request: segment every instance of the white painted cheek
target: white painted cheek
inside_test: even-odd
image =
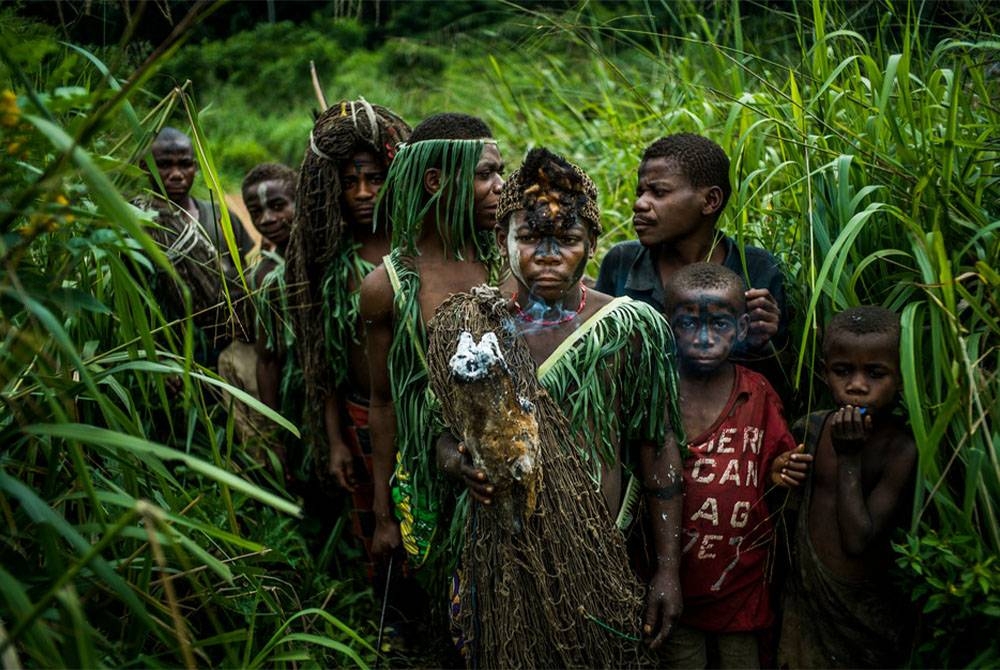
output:
[[[506,244],[508,259],[512,274],[522,285],[527,286],[520,265],[520,256],[516,238],[516,232],[514,228],[508,228]]]
[[[267,182],[262,182],[257,185],[257,194],[259,202],[262,207],[266,206],[267,198]]]

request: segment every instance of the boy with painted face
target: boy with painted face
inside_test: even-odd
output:
[[[507,305],[510,321],[527,343],[540,383],[563,410],[575,436],[574,447],[595,488],[601,491],[611,517],[623,528],[634,509],[623,505],[627,469],[638,473],[636,484],[644,495],[657,561],[651,573],[642,632],[650,646],[658,649],[669,635],[680,609],[677,569],[678,533],[681,492],[679,451],[671,424],[678,425],[672,336],[663,318],[650,307],[626,297],[614,298],[586,288],[581,279],[601,229],[596,187],[587,175],[561,157],[541,148],[532,150],[501,191],[497,215],[496,240],[516,280]],[[439,440],[439,465],[447,474],[464,482],[475,502],[492,504],[493,485],[452,437]],[[573,504],[570,490],[566,504]]]
[[[723,265],[695,262],[677,270],[666,285],[665,310],[677,340],[680,376],[680,401],[684,430],[689,440],[683,467],[685,487],[682,521],[681,584],[685,604],[678,628],[666,653],[669,667],[706,668],[710,655],[718,658],[718,668],[751,668],[760,666],[758,635],[772,625],[774,616],[766,570],[773,531],[764,495],[769,483],[783,485],[782,475],[793,478],[801,475],[789,464],[795,445],[781,413],[781,402],[765,377],[732,362],[730,356],[737,345],[747,337],[749,322],[742,279]]]
[[[783,601],[783,617],[778,660],[782,667],[900,668],[907,658],[908,598],[897,590],[888,575],[894,561],[891,534],[908,521],[917,456],[914,440],[903,418],[893,414],[902,384],[899,359],[900,323],[896,313],[878,306],[859,306],[836,314],[826,329],[823,345],[825,377],[837,409],[813,413],[795,424],[808,453],[815,455],[812,470],[802,487],[790,570]]]
[[[251,169],[244,178],[241,188],[243,200],[253,225],[262,236],[262,256],[247,270],[249,287],[253,290],[240,311],[242,322],[238,337],[219,355],[219,374],[229,383],[249,393],[274,409],[283,410],[279,403],[282,365],[291,340],[281,308],[285,295],[283,284],[284,266],[283,257],[295,209],[296,172],[288,166],[277,163],[262,163]],[[265,418],[242,403],[235,401],[232,405],[235,430],[241,444],[255,450],[266,441],[283,462],[285,449],[280,441],[267,438],[271,425]]]

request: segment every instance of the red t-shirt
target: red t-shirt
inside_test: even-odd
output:
[[[737,364],[733,389],[726,407],[709,430],[689,441],[689,454],[684,463],[685,490],[683,504],[681,581],[684,605],[681,622],[705,631],[732,632],[759,630],[772,624],[773,616],[766,575],[766,569],[773,529],[764,495],[769,486],[768,473],[774,457],[796,446],[782,415],[782,404],[765,377]]]

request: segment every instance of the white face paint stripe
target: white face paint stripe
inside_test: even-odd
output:
[[[515,278],[524,286],[528,286],[527,282],[524,280],[523,273],[520,266],[520,256],[517,243],[517,235],[515,227],[511,226],[508,229],[506,244],[508,257],[508,263]]]
[[[257,184],[257,191],[258,203],[262,211],[266,209],[267,205],[267,181],[263,181]]]

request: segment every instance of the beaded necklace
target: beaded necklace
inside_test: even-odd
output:
[[[530,323],[534,323],[540,326],[551,326],[560,325],[574,319],[582,312],[586,305],[586,285],[580,284],[581,299],[579,305],[575,311],[568,313],[556,320],[537,320],[532,316],[524,311],[517,300],[517,293],[512,293],[512,301],[519,317],[523,320]]]

